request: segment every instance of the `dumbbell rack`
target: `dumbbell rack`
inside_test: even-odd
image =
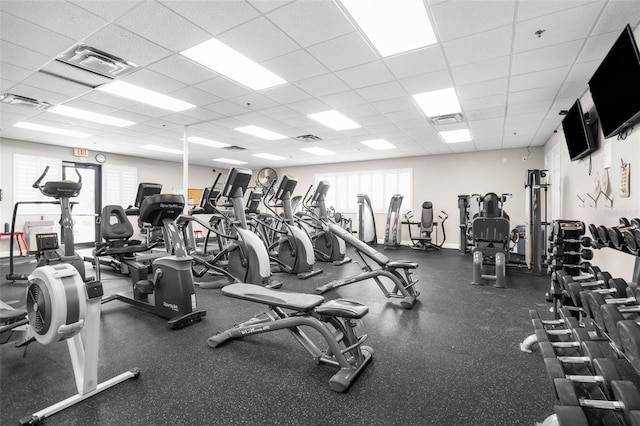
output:
[[[568,309],[560,309],[560,318],[552,320],[542,320],[536,310],[529,310],[539,348],[556,398],[555,413],[542,424],[569,425],[608,424],[634,424],[640,417],[640,393],[633,383],[622,380],[612,360],[604,357],[597,342],[591,340],[586,330],[579,325],[578,321]]]
[[[597,249],[608,248],[635,256],[635,261],[633,273],[631,280],[633,283],[640,284],[640,245],[637,240],[640,232],[640,219],[636,218],[629,221],[625,218],[621,218],[618,227],[614,227],[608,228],[602,225],[597,227],[594,223],[588,226],[593,238],[592,247]],[[624,228],[624,233],[620,230]]]
[[[591,268],[591,264],[587,261],[593,258],[593,251],[589,248],[592,239],[585,235],[585,226],[583,222],[572,220],[554,220],[549,238],[550,244],[548,249],[547,266],[547,273],[552,276],[550,290],[547,294],[547,301],[553,302],[553,311],[557,319],[559,309],[570,300],[569,294],[562,286],[558,278],[558,272],[562,271],[571,276],[577,276]]]

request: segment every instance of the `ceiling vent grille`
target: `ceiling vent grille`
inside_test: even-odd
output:
[[[228,146],[221,149],[223,149],[231,151],[243,151],[247,149],[239,146],[231,145],[232,146]]]
[[[44,110],[50,107],[51,105],[49,102],[39,101],[35,99],[13,94],[9,93],[5,93],[0,96],[0,102],[12,105],[28,107],[33,109],[40,110]]]
[[[456,113],[454,114],[450,114],[438,116],[430,117],[432,124],[437,125],[443,125],[459,123],[464,121],[464,116],[460,113]]]
[[[135,69],[137,65],[97,49],[84,44],[79,44],[63,53],[57,60],[109,78],[122,77]]]
[[[303,135],[297,136],[293,139],[295,139],[302,142],[315,142],[322,141],[322,138],[319,137],[311,134],[306,134],[308,135]]]

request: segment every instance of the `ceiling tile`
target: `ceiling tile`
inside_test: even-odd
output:
[[[401,111],[411,109],[415,107],[415,105],[412,101],[407,95],[402,97],[375,102],[374,101],[373,105],[378,111],[384,114],[392,112]]]
[[[210,79],[219,75],[219,74],[192,61],[179,54],[175,54],[150,65],[147,68],[169,77],[176,79],[188,85],[196,84]]]
[[[294,0],[248,0],[248,2],[262,13],[266,13],[270,11],[281,7],[288,3],[292,3],[290,2]]]
[[[176,0],[162,1],[161,3],[178,13],[178,14],[191,21],[212,35],[216,36],[229,29],[233,28],[258,16],[259,12],[248,3],[241,1],[227,1],[193,0],[188,1]]]
[[[518,21],[524,21],[539,17],[556,13],[565,10],[593,3],[593,0],[538,0],[534,1],[527,1],[518,3],[517,18]]]
[[[299,46],[290,38],[276,26],[264,17],[260,17],[230,30],[219,36],[219,40],[253,60],[260,63],[273,58],[298,50]]]
[[[209,92],[223,99],[228,99],[234,97],[241,96],[252,92],[251,90],[237,83],[222,76],[220,76],[195,85],[199,89]]]
[[[506,26],[443,43],[443,48],[449,65],[454,67],[482,61],[492,58],[504,57],[511,54],[513,26]]]
[[[580,7],[576,7],[549,15],[525,21],[519,23],[515,32],[513,53],[517,53],[556,45],[576,40],[584,40],[588,37],[602,7],[600,2],[594,2]],[[535,33],[540,30],[545,31],[539,36]]]
[[[119,25],[155,43],[175,52],[179,52],[193,46],[212,37],[205,31],[161,4],[154,2],[145,2],[144,4],[136,8],[131,12],[125,15],[117,21]]]
[[[185,84],[172,78],[148,69],[140,69],[121,79],[123,81],[165,94],[172,92],[185,87]]]
[[[304,79],[322,74],[327,73],[328,69],[307,52],[303,50],[298,50],[265,62],[262,65],[282,78],[289,82],[296,82]]]
[[[39,69],[53,59],[46,55],[3,40],[0,44],[1,59],[3,64],[5,63],[24,68],[29,68],[33,73]]]
[[[347,35],[318,44],[308,48],[308,52],[310,53],[332,71],[343,69],[369,62],[375,61],[378,57],[359,33],[352,33]]]
[[[92,90],[92,88],[57,77],[39,72],[37,72],[23,80],[24,84],[59,93],[68,97],[77,97]]]
[[[504,57],[496,58],[458,67],[453,67],[451,70],[456,85],[465,85],[505,77],[509,75],[510,57],[505,55]]]
[[[611,32],[609,33],[592,37],[586,41],[577,59],[578,63],[584,62],[597,61],[598,65],[608,52],[620,34],[617,32]]]
[[[2,29],[2,40],[8,42],[33,50],[51,57],[55,57],[63,52],[74,44],[74,39],[57,33],[14,16],[8,13],[2,13],[0,16],[0,26]]]
[[[394,76],[389,71],[385,65],[380,61],[376,61],[335,72],[339,78],[352,88],[356,89],[359,88],[387,82],[393,80]]]
[[[221,99],[214,95],[208,92],[199,89],[194,87],[184,87],[174,91],[169,92],[168,95],[186,102],[188,102],[198,106],[202,106],[210,104],[216,102],[220,101]]]
[[[135,34],[125,29],[115,25],[109,25],[89,37],[85,40],[86,44],[118,57],[142,67],[165,58],[171,54],[170,51]]]
[[[345,84],[333,74],[326,74],[314,77],[298,82],[297,85],[306,92],[315,97],[319,97],[341,92],[346,91],[349,87]]]
[[[254,111],[275,106],[277,106],[277,103],[268,97],[256,92],[251,93],[229,99],[230,101],[247,108],[249,110],[254,110]]]
[[[576,58],[584,41],[579,40],[562,44],[515,54],[513,56],[511,72],[515,75],[568,65],[572,64]]]
[[[287,84],[272,88],[261,91],[263,95],[281,104],[286,104],[303,100],[311,98],[310,94],[292,84]]]
[[[396,55],[383,59],[384,62],[397,79],[401,79],[420,74],[431,73],[440,70],[447,69],[447,64],[442,50],[439,44],[434,45],[402,54]]]
[[[107,23],[105,20],[71,3],[65,2],[41,1],[29,0],[31,1],[5,1],[0,2],[0,9],[3,14],[9,13],[37,25],[48,29],[75,40],[83,39]],[[3,32],[7,31],[7,27],[4,27]]]
[[[517,75],[512,77],[509,82],[509,92],[516,92],[529,89],[555,85],[557,85],[564,81],[570,69],[569,65],[562,67],[550,69],[541,71]]]
[[[72,0],[68,0],[77,6],[89,11],[95,15],[109,22],[113,22],[118,18],[142,4],[145,0],[124,0],[101,2],[103,1]]]
[[[400,84],[408,94],[415,94],[430,91],[453,87],[454,85],[449,70],[444,70],[435,72],[427,74],[417,75],[400,80]]]
[[[473,99],[495,95],[503,94],[507,94],[508,78],[500,78],[498,79],[492,80],[461,86],[457,86],[457,93],[461,102]]]
[[[640,9],[636,0],[621,0],[617,1],[609,1],[605,3],[605,7],[594,27],[592,35],[597,35],[612,32],[619,34],[626,24],[630,24],[632,28],[636,28],[640,20]]]
[[[346,106],[357,105],[362,104],[366,102],[360,95],[353,91],[344,91],[346,92],[337,93],[320,97],[319,99],[323,102],[335,109],[342,108]]]
[[[437,30],[439,42],[444,42],[488,30],[511,24],[514,18],[516,2],[496,0],[475,1],[473,0],[457,0],[442,3],[435,5],[431,8],[432,15],[434,19],[434,25]]]
[[[328,40],[339,37],[356,30],[334,1],[298,1],[285,6],[268,14],[267,18],[277,25],[299,43],[303,48]]]
[[[407,94],[406,93],[400,84],[394,81],[390,82],[363,88],[357,90],[358,94],[368,101],[373,102],[396,98]]]

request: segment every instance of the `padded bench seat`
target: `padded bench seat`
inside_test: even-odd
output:
[[[264,304],[271,306],[276,306],[297,311],[304,312],[310,311],[324,302],[323,296],[300,293],[294,293],[283,291],[274,290],[253,284],[240,283],[223,286],[222,293],[227,296]]]

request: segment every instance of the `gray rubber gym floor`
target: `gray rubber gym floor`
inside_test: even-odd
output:
[[[142,376],[125,382],[45,420],[48,425],[178,425],[187,424],[236,425],[534,425],[553,413],[554,397],[539,353],[526,354],[519,351],[519,343],[533,331],[527,310],[536,308],[543,312],[550,306],[543,300],[550,281],[547,276],[536,277],[523,270],[509,269],[509,289],[470,285],[472,258],[452,249],[426,253],[404,248],[383,252],[391,258],[417,261],[420,297],[413,310],[402,310],[397,300],[385,298],[372,280],[347,286],[326,294],[326,298],[348,297],[368,304],[370,311],[364,319],[363,332],[370,336],[366,344],[375,350],[374,360],[344,395],[331,391],[328,382],[335,369],[315,364],[305,350],[284,330],[232,341],[216,349],[208,347],[206,338],[262,311],[264,306],[222,296],[220,289],[197,289],[198,306],[208,312],[203,321],[178,331],[169,330],[164,320],[116,300],[103,306],[99,377],[100,382],[137,366]],[[35,343],[25,352],[8,343],[0,348],[1,424],[15,424],[17,420],[76,393],[73,372],[65,342],[45,346]],[[318,263],[325,273],[304,281],[278,273],[287,290],[311,293],[318,285],[359,272],[356,263],[339,267]],[[24,299],[25,284],[6,282],[7,260],[2,258],[2,301]],[[111,274],[102,275],[106,295],[130,287],[126,277]],[[625,361],[616,361],[624,378],[639,380]],[[30,272],[35,265],[21,258],[17,272]]]

